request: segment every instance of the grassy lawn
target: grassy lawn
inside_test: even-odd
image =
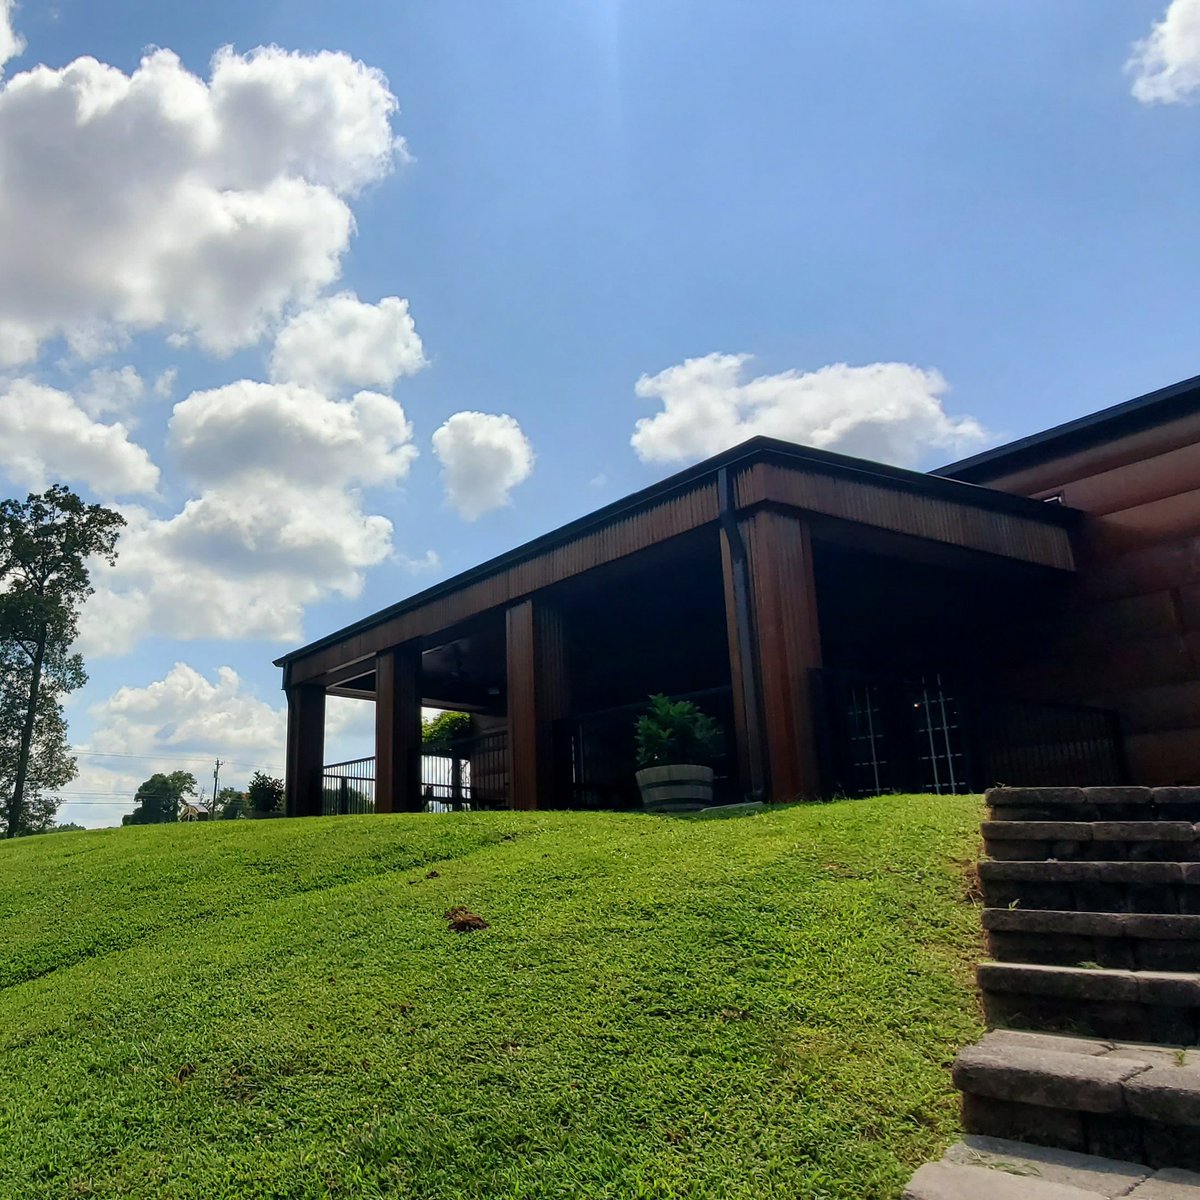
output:
[[[0,845],[0,1196],[27,1198],[512,1198],[896,1198],[915,1165],[937,1154],[956,1131],[956,1105],[946,1069],[956,1049],[980,1033],[971,969],[979,954],[978,911],[967,901],[964,866],[977,855],[977,798],[890,797],[711,820],[604,814],[518,813],[343,818],[139,828],[48,836]],[[482,932],[451,933],[442,914],[464,904],[490,922]]]

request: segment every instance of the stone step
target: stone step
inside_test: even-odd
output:
[[[988,820],[982,826],[986,854],[992,859],[1004,861],[1085,860],[1120,861],[1200,861],[1200,834],[1196,823],[1176,820],[1138,821]]]
[[[960,1053],[953,1067],[954,1082],[963,1096],[963,1121],[966,1131],[1164,1168],[1200,1169],[1200,1062],[1195,1051],[999,1029]]]
[[[995,820],[1186,820],[1194,823],[1200,820],[1200,787],[1085,787],[1081,788],[994,788],[985,793],[985,800]]]
[[[981,916],[993,958],[1002,961],[1141,970],[1186,972],[1200,971],[1200,914],[1101,913],[1037,909],[985,908]]]
[[[949,1149],[935,1172],[926,1167],[917,1173],[904,1195],[909,1200],[984,1200],[985,1196],[1005,1200],[1099,1197],[1103,1200],[1200,1200],[1200,1174],[1173,1169],[1156,1170],[1143,1164],[1115,1160],[985,1136],[969,1135]]]
[[[1091,860],[1087,861],[1006,861],[981,861],[979,875],[986,904],[991,907],[1013,907],[1084,911],[1200,914],[1200,862],[1132,861]]]
[[[1019,1029],[1078,1034],[1137,1042],[1168,1042],[1180,1045],[1196,1045],[1200,1040],[1200,973],[1091,969],[1053,965],[993,962],[980,964],[977,977],[990,1025]]]

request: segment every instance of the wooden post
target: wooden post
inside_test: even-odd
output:
[[[810,672],[822,663],[810,529],[801,516],[761,509],[743,523],[749,562],[762,694],[763,735],[769,780],[769,799],[780,802],[819,797],[821,786],[812,699]]]
[[[288,715],[285,793],[285,811],[290,816],[321,815],[322,809],[325,703],[325,690],[322,685],[300,684],[287,688]]]
[[[419,648],[411,643],[380,652],[376,657],[376,812],[420,811],[421,805],[421,657]]]
[[[513,808],[534,809],[551,805],[556,798],[554,722],[569,714],[569,685],[566,636],[561,614],[546,602],[527,599],[507,609],[508,742],[510,795]]]

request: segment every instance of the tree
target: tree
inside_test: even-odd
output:
[[[156,773],[140,785],[135,795],[135,810],[122,818],[122,825],[137,825],[174,822],[178,820],[179,808],[186,798],[196,796],[197,782],[192,772],[176,771],[169,774]]]
[[[50,794],[75,777],[75,763],[68,750],[61,698],[87,682],[82,657],[71,651],[81,605],[91,592],[89,560],[116,561],[116,542],[125,519],[111,509],[85,503],[65,486],[57,485],[40,494],[29,494],[25,501],[0,501],[0,776],[3,834],[11,837],[49,827],[59,802]]]
[[[256,771],[250,780],[247,790],[247,795],[250,806],[255,812],[274,812],[280,809],[284,796],[284,784],[282,780],[270,777],[260,771]]]
[[[224,787],[219,791],[213,813],[214,819],[235,819],[244,817],[248,803],[248,798],[246,793],[231,787]]]

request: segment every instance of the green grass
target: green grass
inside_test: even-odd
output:
[[[26,1198],[497,1198],[897,1198],[908,1175],[956,1133],[956,1108],[947,1068],[956,1050],[981,1032],[970,971],[979,954],[978,911],[968,901],[963,871],[976,854],[980,804],[976,798],[895,797],[775,810],[723,821],[630,815],[535,813],[339,818],[124,829],[33,838],[0,846],[0,1197]],[[488,930],[455,935],[441,915],[461,903],[488,919]]]

